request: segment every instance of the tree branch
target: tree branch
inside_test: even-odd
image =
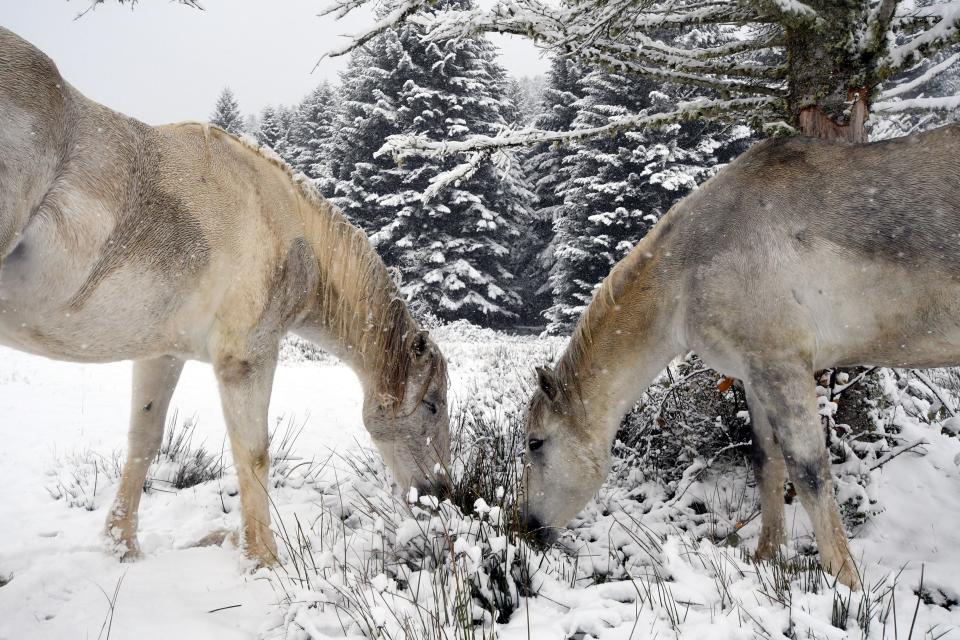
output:
[[[712,100],[702,99],[680,104],[678,110],[662,113],[636,115],[618,119],[601,126],[563,131],[552,131],[533,129],[506,132],[496,136],[476,135],[461,141],[434,141],[419,135],[396,135],[388,137],[386,144],[377,151],[376,156],[391,154],[398,162],[414,156],[443,157],[464,153],[487,152],[501,149],[545,143],[561,143],[598,137],[641,128],[655,128],[685,121],[699,119],[729,121],[743,118],[746,112],[752,112],[755,117],[767,110],[771,116],[778,112],[779,99],[767,97],[754,97],[725,100]]]
[[[934,110],[947,111],[960,109],[960,95],[937,97],[924,97],[901,100],[881,101],[875,102],[872,106],[873,112],[894,113],[922,110]]]
[[[953,43],[960,41],[960,0],[956,0],[942,4],[932,5],[918,10],[909,16],[896,16],[901,23],[906,19],[908,21],[933,23],[933,25],[906,43],[891,49],[887,55],[888,67],[886,71],[888,76],[913,64],[923,55],[927,55]]]
[[[336,57],[344,55],[362,46],[380,34],[397,26],[407,21],[408,17],[429,5],[429,0],[403,0],[397,7],[383,18],[358,34],[352,36],[350,42],[340,47],[333,48],[321,55],[317,65],[326,57]],[[337,19],[342,18],[353,10],[363,5],[366,1],[348,0],[336,4],[322,11],[320,15],[336,14]]]
[[[176,3],[185,5],[197,9],[202,10],[204,9],[199,0],[172,0]],[[88,8],[80,12],[77,17],[81,17],[93,10],[100,4],[104,4],[107,0],[91,0]],[[126,4],[135,5],[141,0],[115,0],[121,5]]]
[[[889,100],[889,99],[917,89],[929,82],[938,75],[943,72],[952,68],[960,59],[960,52],[950,56],[946,59],[938,64],[931,67],[919,76],[910,81],[901,83],[883,91],[879,97],[882,100]]]

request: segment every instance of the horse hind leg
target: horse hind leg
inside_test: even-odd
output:
[[[783,456],[760,402],[752,393],[748,392],[748,404],[750,412],[753,436],[752,459],[760,495],[761,517],[761,530],[756,550],[757,557],[771,560],[786,541],[786,533],[784,513],[784,484],[786,480],[786,468]]]
[[[138,510],[149,465],[156,456],[161,444],[168,407],[183,368],[183,361],[172,357],[162,357],[154,359],[135,362],[133,367],[130,422],[128,436],[128,450],[117,494],[106,521],[105,534],[113,546],[120,554],[122,560],[133,560],[140,556],[137,534],[138,522]]]
[[[835,498],[829,460],[820,420],[816,410],[816,395],[812,367],[805,364],[801,357],[771,359],[777,364],[763,364],[750,368],[749,388],[762,409],[780,446],[787,471],[812,522],[822,563],[825,569],[851,588],[859,589],[860,582],[844,530]]]

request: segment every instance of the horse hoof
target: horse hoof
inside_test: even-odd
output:
[[[128,546],[127,550],[120,555],[120,562],[123,563],[136,562],[143,559],[144,555],[136,544],[135,542],[132,547],[132,548]]]
[[[265,568],[268,569],[279,565],[279,562],[276,551],[268,548],[264,546],[256,549],[244,549],[244,556],[253,563],[253,571]]]
[[[777,540],[775,536],[766,536],[761,534],[754,554],[757,559],[764,560],[772,560],[777,557],[783,544],[785,544],[785,540]]]
[[[140,549],[136,536],[131,536],[115,535],[111,532],[107,532],[104,537],[109,552],[117,557],[123,563],[140,561],[144,556]]]
[[[846,564],[843,569],[837,575],[837,580],[855,592],[862,591],[862,586],[859,575]]]

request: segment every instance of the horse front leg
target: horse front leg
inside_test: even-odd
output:
[[[761,517],[761,530],[756,550],[757,557],[764,559],[774,558],[780,546],[786,543],[786,533],[784,513],[784,484],[786,480],[786,468],[783,456],[761,403],[752,392],[748,392],[747,400],[750,413],[753,438],[752,457],[755,474],[760,495]]]
[[[154,359],[134,362],[132,382],[131,408],[127,455],[116,497],[108,515],[105,527],[105,534],[124,561],[136,559],[141,556],[137,539],[138,519],[138,510],[149,465],[158,453],[162,440],[166,416],[171,399],[185,363],[177,358],[164,356]]]
[[[268,436],[268,409],[276,363],[276,352],[271,356],[260,356],[224,354],[215,359],[214,366],[220,389],[221,400],[238,479],[241,503],[241,515],[240,544],[246,556],[256,562],[258,566],[269,566],[278,562],[277,549],[271,529],[267,485],[269,467]]]
[[[750,368],[749,388],[763,411],[780,446],[787,470],[813,526],[822,563],[825,569],[851,588],[859,589],[860,582],[835,499],[829,460],[820,419],[816,411],[816,394],[812,367],[801,357],[787,355],[781,358],[764,358],[764,362]]]

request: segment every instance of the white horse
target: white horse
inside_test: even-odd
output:
[[[363,234],[284,166],[217,128],[196,124],[151,127],[92,102],[64,81],[50,58],[11,32],[0,27],[0,344],[52,358],[90,362],[135,360],[127,461],[106,529],[128,557],[137,556],[137,511],[147,469],[160,444],[166,412],[185,359],[213,363],[240,485],[242,510],[241,542],[246,554],[264,565],[276,560],[265,486],[268,472],[267,412],[280,341],[291,330],[336,353],[355,370],[364,388],[363,420],[399,485],[430,487],[434,466],[447,464],[449,452],[445,361],[436,346],[411,318],[385,268]]]
[[[612,440],[624,415],[673,356],[695,350],[708,366],[744,381],[754,435],[756,473],[761,491],[762,525],[757,554],[768,558],[785,540],[783,487],[788,473],[814,526],[822,564],[849,586],[860,584],[834,497],[828,456],[816,404],[814,372],[824,368],[862,364],[898,367],[937,367],[960,363],[960,128],[953,125],[926,133],[863,146],[801,138],[770,140],[757,145],[675,206],[607,277],[583,316],[554,370],[539,369],[539,385],[528,410],[527,518],[531,527],[562,527],[595,493],[607,475]]]

